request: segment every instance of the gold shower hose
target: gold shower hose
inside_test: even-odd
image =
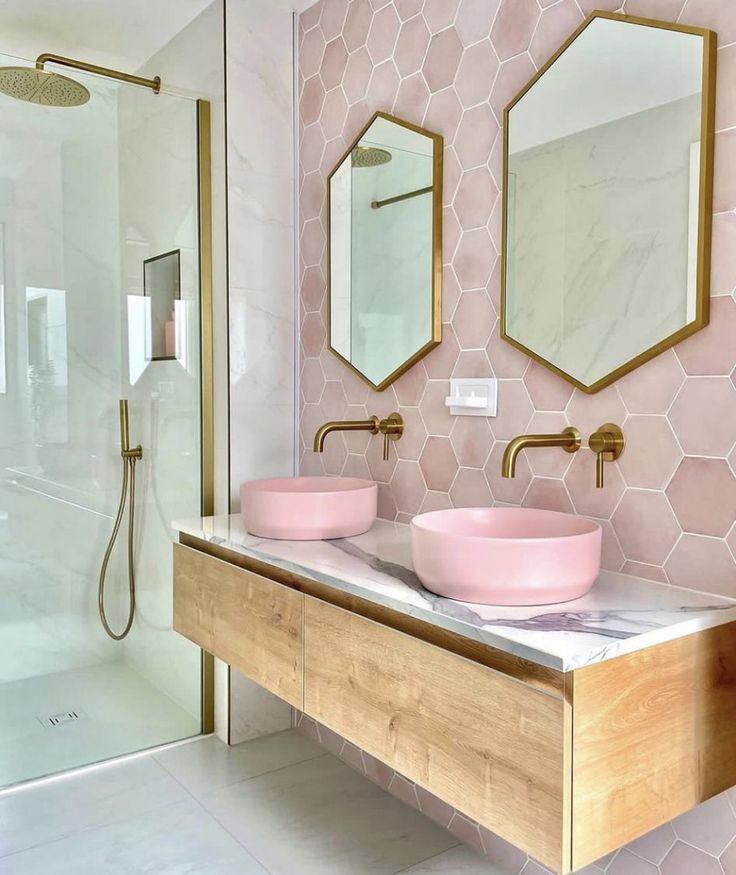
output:
[[[121,444],[121,453],[123,472],[120,500],[112,532],[101,565],[98,590],[98,610],[101,623],[108,636],[115,640],[122,640],[127,636],[133,624],[135,611],[134,538],[135,516],[135,487],[136,465],[143,455],[142,447],[139,445],[131,449],[129,445],[128,410],[128,401],[121,398],[119,405]],[[125,509],[126,499],[128,500],[127,566],[128,572],[129,606],[127,622],[121,633],[115,633],[110,626],[106,617],[104,599],[107,568],[118,535]]]

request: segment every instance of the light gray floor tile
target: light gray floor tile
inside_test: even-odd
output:
[[[268,875],[267,871],[191,798],[183,802],[115,824],[81,833],[0,859],[0,875],[125,875],[241,875]]]
[[[501,868],[481,857],[471,849],[463,845],[444,852],[424,862],[401,871],[401,875],[509,875],[509,870]]]
[[[214,736],[163,751],[155,755],[155,759],[193,794],[197,796],[246,779],[316,757],[325,755],[325,750],[314,742],[291,730],[253,740],[230,748]]]
[[[20,788],[0,796],[0,856],[91,828],[102,826],[190,798],[184,788],[149,756],[107,765],[56,781]]]
[[[456,839],[355,772],[335,757],[327,755],[241,782],[202,797],[203,805],[274,875],[388,875],[433,856],[455,845]]]

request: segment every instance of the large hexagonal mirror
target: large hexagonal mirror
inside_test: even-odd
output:
[[[504,131],[504,193],[502,337],[586,392],[595,392],[707,324],[708,314],[716,35],[706,30],[610,13],[594,12],[506,108]]]
[[[329,348],[376,390],[384,389],[441,341],[441,305],[442,137],[380,112],[376,113],[329,176],[328,260],[329,278]]]

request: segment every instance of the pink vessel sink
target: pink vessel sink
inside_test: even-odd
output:
[[[241,512],[247,531],[254,535],[274,539],[299,540],[318,540],[351,537],[365,532],[373,525],[377,514],[377,485],[365,479],[340,477],[297,477],[256,480],[241,485]]]
[[[528,508],[458,508],[427,513],[415,517],[411,523],[411,545],[415,572],[424,586],[432,592],[453,599],[482,604],[505,605],[539,605],[567,601],[583,596],[591,587],[600,571],[602,533],[600,525],[588,519],[563,513]]]

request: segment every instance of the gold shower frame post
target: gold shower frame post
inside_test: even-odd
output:
[[[214,516],[214,341],[212,259],[212,184],[211,161],[211,107],[209,101],[197,99],[197,126],[199,234],[201,394],[201,511],[203,516]],[[215,672],[214,655],[201,649],[201,728],[203,735],[214,732],[215,690]]]
[[[503,154],[502,217],[500,335],[502,339],[587,394],[595,394],[658,355],[706,326],[709,320],[712,224],[713,178],[715,132],[716,69],[717,34],[709,29],[612,12],[593,11],[506,106],[503,115]],[[588,386],[506,333],[507,248],[509,114],[514,107],[595,19],[605,19],[699,36],[703,39],[700,141],[699,193],[696,298],[695,318],[678,330]]]

